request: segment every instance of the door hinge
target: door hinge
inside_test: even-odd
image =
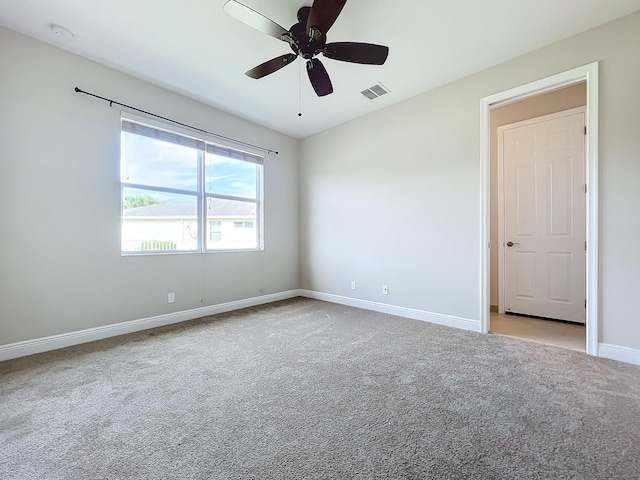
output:
[[[584,184],[584,193],[587,194],[587,184]]]
[[[585,241],[584,244],[584,248],[586,252],[587,249],[587,242]]]
[[[587,307],[587,302],[586,298],[584,304],[586,310]]]
[[[587,126],[584,126],[584,135],[587,135]]]

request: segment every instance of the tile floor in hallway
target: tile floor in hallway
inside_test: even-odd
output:
[[[490,332],[496,334],[504,335],[579,351],[586,351],[586,329],[584,325],[548,320],[537,318],[519,316],[510,314],[508,315],[491,312],[490,317]]]

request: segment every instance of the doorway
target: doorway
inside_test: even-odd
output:
[[[486,333],[490,331],[491,317],[498,313],[489,310],[498,310],[496,268],[492,268],[492,264],[497,264],[498,242],[495,227],[490,226],[496,215],[491,214],[491,197],[495,202],[497,195],[496,180],[492,181],[491,152],[496,146],[496,130],[491,123],[493,111],[511,111],[533,105],[534,114],[528,117],[543,115],[551,112],[542,110],[545,104],[551,105],[555,112],[583,105],[585,106],[587,128],[586,143],[586,182],[588,193],[586,203],[586,235],[588,247],[586,255],[586,294],[587,300],[586,317],[586,353],[597,355],[598,336],[597,317],[597,129],[597,80],[598,62],[481,99],[481,110],[483,182],[482,186],[483,200],[482,210],[483,216],[482,244],[483,248],[482,262],[481,315],[481,332]],[[557,100],[562,97],[574,99],[562,105]],[[523,119],[514,118],[509,124]]]

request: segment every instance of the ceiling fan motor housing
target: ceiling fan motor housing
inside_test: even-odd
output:
[[[298,12],[297,18],[299,22],[293,25],[289,30],[289,35],[284,35],[284,40],[289,43],[294,53],[301,56],[305,59],[310,59],[322,52],[326,43],[326,36],[321,32],[315,35],[313,39],[308,36],[307,29],[307,21],[311,7],[302,7]]]

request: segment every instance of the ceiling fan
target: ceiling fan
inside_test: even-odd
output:
[[[254,10],[234,0],[228,0],[224,6],[224,11],[244,23],[266,34],[288,43],[294,53],[288,53],[270,60],[247,71],[246,75],[254,79],[258,79],[275,72],[292,62],[299,56],[307,60],[307,74],[317,96],[324,96],[333,92],[332,83],[325,68],[319,59],[315,57],[321,53],[328,58],[348,62],[375,65],[385,64],[389,51],[388,47],[374,44],[353,42],[342,42],[326,43],[326,35],[344,7],[346,0],[315,0],[311,7],[306,6],[299,9],[297,13],[298,22],[288,30]]]

